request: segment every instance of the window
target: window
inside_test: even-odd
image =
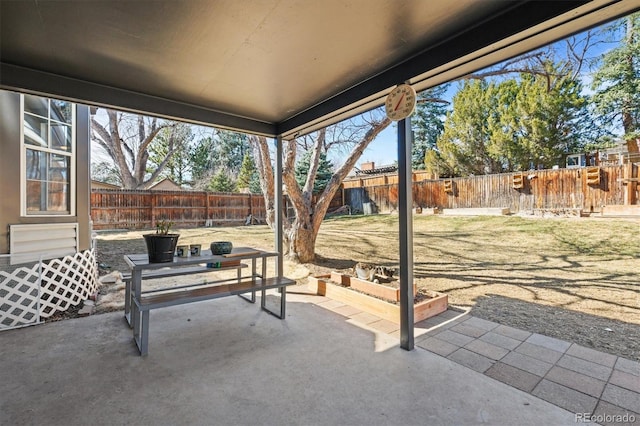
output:
[[[22,139],[23,163],[23,215],[74,215],[74,160],[73,156],[75,144],[74,124],[75,120],[74,105],[70,102],[39,97],[25,94],[22,98],[23,135]]]

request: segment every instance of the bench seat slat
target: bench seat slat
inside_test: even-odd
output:
[[[273,277],[265,280],[263,285],[261,279],[256,279],[256,284],[249,281],[243,281],[235,283],[215,285],[211,286],[187,289],[179,291],[174,291],[163,293],[149,294],[142,296],[141,300],[136,302],[141,311],[163,307],[195,302],[233,295],[243,294],[248,292],[278,288],[296,284],[295,280],[283,277]]]

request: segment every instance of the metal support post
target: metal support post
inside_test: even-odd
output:
[[[283,164],[282,153],[283,155],[282,143],[283,141],[281,136],[276,137],[275,170],[275,174],[274,178],[275,186],[274,192],[275,202],[275,249],[278,254],[276,266],[276,276],[280,279],[283,275],[283,200],[283,179],[282,174]]]
[[[411,117],[398,121],[398,194],[400,258],[400,338],[401,349],[414,350],[414,318],[413,303],[414,299],[413,288],[413,260],[412,183],[411,156],[412,152],[411,129]]]

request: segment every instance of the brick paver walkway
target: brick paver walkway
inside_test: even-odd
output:
[[[451,309],[443,313],[416,324],[415,345],[422,348],[575,413],[580,416],[589,414],[601,424],[625,424],[624,419],[636,420],[632,424],[640,424],[640,362],[601,352],[572,343],[502,325]],[[399,337],[399,326],[353,307],[318,295],[313,302],[317,305],[338,313],[377,331]]]

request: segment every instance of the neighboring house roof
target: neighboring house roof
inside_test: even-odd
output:
[[[91,180],[91,189],[121,189],[121,187],[120,186],[108,183],[95,180]]]
[[[173,181],[169,178],[165,178],[155,183],[155,184],[149,187],[150,190],[180,190],[180,191],[184,190],[181,186]]]
[[[376,167],[375,162],[365,162],[361,164],[360,169],[356,168],[355,175],[357,176],[362,174],[373,175],[396,172],[398,168],[397,165],[385,165]]]
[[[390,165],[386,166],[383,166],[372,169],[366,170],[356,170],[356,175],[364,174],[371,175],[372,175],[397,172],[398,168],[396,165]]]

